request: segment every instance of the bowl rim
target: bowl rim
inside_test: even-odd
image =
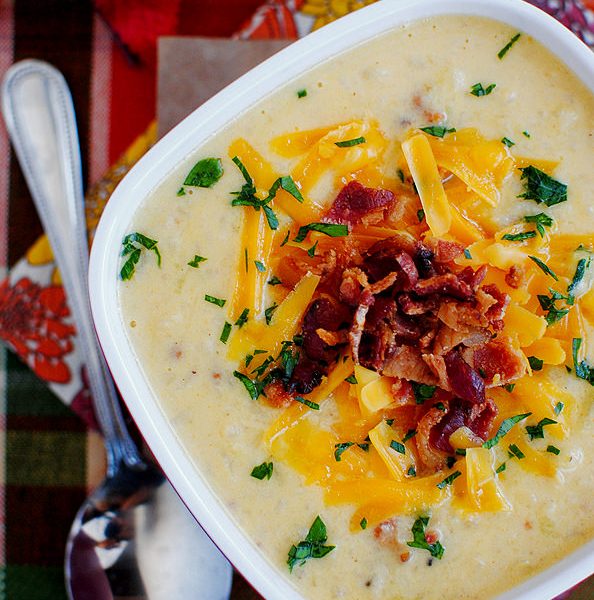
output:
[[[103,213],[95,235],[90,259],[89,284],[92,312],[100,342],[117,385],[132,415],[160,465],[183,501],[208,534],[233,564],[266,599],[296,599],[303,598],[287,581],[241,529],[186,454],[145,378],[125,330],[119,310],[118,294],[119,248],[136,209],[152,190],[194,150],[222,128],[229,120],[299,75],[334,55],[402,24],[440,15],[460,15],[486,17],[506,23],[531,36],[550,49],[594,94],[594,53],[560,23],[534,6],[518,0],[385,0],[348,15],[301,39],[273,56],[227,87],[188,116],[139,160],[114,191]],[[562,560],[500,596],[501,600],[515,598],[534,600],[555,596],[593,573],[594,539]]]

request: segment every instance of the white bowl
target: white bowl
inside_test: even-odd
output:
[[[250,539],[237,527],[186,454],[145,379],[128,339],[121,316],[117,290],[121,243],[136,210],[146,197],[184,158],[237,115],[267,95],[328,58],[403,23],[436,15],[457,14],[487,17],[504,22],[532,36],[558,56],[594,94],[594,54],[567,29],[545,13],[518,0],[385,0],[343,18],[304,38],[271,58],[229,86],[190,115],[143,157],[115,190],[105,210],[95,236],[90,263],[90,292],[93,314],[101,343],[116,382],[139,428],[171,482],[192,513],[223,552],[261,594],[270,599],[297,599],[301,596],[283,579]],[[555,596],[594,572],[594,540],[560,562],[505,594],[501,598],[543,599]]]

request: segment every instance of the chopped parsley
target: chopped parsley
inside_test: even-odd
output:
[[[409,429],[402,440],[403,444],[404,443],[413,437],[417,434],[417,431],[413,429]]]
[[[423,404],[427,399],[431,399],[433,396],[437,387],[438,386],[433,386],[419,383],[415,382],[411,382],[412,387],[415,399],[417,404]]]
[[[306,89],[302,89],[297,91],[297,96],[299,99],[303,98],[307,96],[307,91]]]
[[[526,431],[530,438],[530,440],[539,439],[544,439],[544,426],[556,424],[558,422],[549,418],[542,418],[536,425],[530,426],[526,426]]]
[[[398,169],[397,172],[397,174],[402,184],[403,182],[404,184],[405,178],[404,173],[402,169]]]
[[[225,323],[219,339],[222,343],[227,343],[230,334],[232,329],[232,324],[226,321],[225,322]]]
[[[419,209],[417,212],[417,218],[420,224],[425,218],[425,213],[424,209]]]
[[[529,132],[525,130],[522,133],[525,137],[530,138],[531,136]]]
[[[307,250],[307,254],[311,257],[313,258],[315,256],[315,252],[318,244],[318,240],[316,240],[316,241],[312,247]]]
[[[536,228],[541,237],[544,238],[545,232],[544,226],[551,227],[553,224],[553,219],[545,213],[537,213],[539,214],[525,216],[523,220],[527,223],[536,223]]]
[[[207,188],[212,187],[222,176],[224,172],[220,158],[211,158],[213,157],[200,160],[194,165],[184,180],[183,185]]]
[[[521,232],[516,234],[506,234],[502,236],[502,240],[513,241],[522,241],[536,237],[536,231],[532,230],[532,231]]]
[[[542,370],[544,363],[544,361],[534,356],[528,356],[528,361],[532,370],[534,371],[538,371]]]
[[[149,250],[155,253],[158,267],[161,267],[161,256],[157,245],[158,242],[138,232],[135,232],[124,236],[122,243],[124,247],[121,254],[124,257],[128,257],[121,269],[120,274],[121,279],[125,281],[131,279],[135,271],[135,267],[139,260],[143,249]]]
[[[501,139],[501,143],[502,143],[509,148],[510,148],[515,145],[515,142],[514,142],[510,139],[506,137],[504,137]]]
[[[412,465],[408,468],[407,473],[407,475],[411,477],[416,477],[416,470],[414,466]]]
[[[264,311],[266,323],[268,325],[270,325],[273,315],[278,306],[276,303],[274,303]]]
[[[591,257],[580,259],[577,264],[575,273],[571,282],[567,289],[568,294],[573,297],[575,290],[583,279],[586,271],[590,267]]]
[[[588,365],[588,363],[584,360],[578,363],[578,352],[582,343],[582,338],[573,338],[572,343],[572,353],[576,377],[586,380],[590,385],[594,386],[594,368]]]
[[[195,255],[193,259],[186,264],[194,268],[198,268],[200,264],[201,263],[207,260],[207,259],[201,256],[197,255]]]
[[[391,448],[397,452],[404,455],[406,452],[405,445],[395,440],[390,441],[390,448]]]
[[[558,455],[560,454],[560,449],[553,445],[548,445],[546,449],[546,451],[553,454]]]
[[[347,236],[349,232],[347,225],[339,224],[314,222],[303,226],[299,228],[297,235],[294,239],[295,242],[300,242],[304,241],[310,231],[314,231],[319,232],[331,237],[340,237]]]
[[[495,89],[496,85],[494,82],[490,84],[485,88],[482,83],[477,83],[472,85],[469,93],[477,97],[480,97],[488,95]]]
[[[184,188],[183,187],[179,187],[181,188],[177,191],[176,196],[180,197],[185,195],[186,193]]]
[[[282,284],[282,281],[277,276],[273,276],[270,280],[268,280],[267,284],[273,286],[277,285]]]
[[[288,558],[287,563],[291,573],[295,566],[302,566],[308,559],[315,558],[321,558],[325,556],[335,548],[335,546],[324,545],[327,540],[327,530],[325,525],[321,518],[317,516],[310,528],[305,540],[299,542],[296,546],[292,545],[288,553]]]
[[[282,247],[288,243],[290,234],[290,230],[287,230],[286,236],[285,237],[282,242],[281,241],[280,247]]]
[[[567,185],[556,180],[534,166],[531,165],[520,169],[522,173],[521,179],[524,183],[525,189],[524,193],[517,196],[525,199],[533,200],[538,203],[543,203],[548,207],[567,201]]]
[[[319,404],[316,403],[304,398],[300,396],[295,396],[294,399],[295,400],[305,405],[314,410],[319,410],[320,408]]]
[[[208,302],[216,305],[220,307],[222,307],[225,305],[226,301],[225,299],[221,299],[207,294],[204,296],[204,300]]]
[[[248,271],[248,249],[246,248],[244,248],[245,269],[246,274]]]
[[[273,473],[273,462],[263,462],[262,464],[254,467],[251,472],[251,476],[257,479],[262,480],[267,479],[269,481]]]
[[[342,148],[345,147],[350,147],[361,144],[366,142],[366,141],[365,137],[361,136],[362,137],[359,137],[348,140],[343,141],[335,142],[335,145]]]
[[[530,413],[526,413],[513,416],[506,419],[502,422],[495,436],[485,441],[482,445],[482,447],[489,449],[493,447],[498,444],[501,439],[511,430],[514,425],[530,416],[532,413],[528,412]]]
[[[341,461],[341,457],[345,450],[349,448],[354,445],[354,442],[345,442],[341,443],[335,444],[335,448],[334,455],[336,461],[339,462]]]
[[[361,529],[364,530],[366,529],[368,523],[366,518],[365,517],[361,519],[360,524]]]
[[[456,132],[456,128],[448,128],[445,126],[429,126],[427,127],[420,128],[420,130],[426,133],[435,137],[443,138],[447,134]]]
[[[357,384],[358,382],[355,375],[353,374],[351,375],[345,379],[345,381],[351,384]]]
[[[525,458],[525,454],[520,450],[518,446],[514,444],[510,444],[508,448],[508,454],[510,458],[515,457],[519,459],[519,460]]]
[[[233,375],[238,379],[239,379],[246,389],[251,399],[256,400],[260,394],[260,390],[256,382],[252,380],[244,374],[234,370]]]
[[[244,308],[242,312],[239,316],[235,323],[236,326],[240,328],[248,321],[249,309],[250,308]]]
[[[464,253],[465,258],[469,260],[472,260],[472,256],[468,248],[465,248],[463,253]]]
[[[504,461],[494,472],[498,474],[506,470],[506,464]]]
[[[255,265],[257,270],[261,273],[266,272],[266,268],[264,264],[260,261],[259,260],[255,260],[254,263]]]
[[[438,488],[441,489],[445,488],[447,485],[451,485],[454,481],[456,479],[461,476],[462,473],[457,470],[451,474],[444,479],[439,483],[437,485]]]
[[[516,384],[515,383],[511,383],[503,386],[504,388],[507,392],[512,393],[514,389]]]
[[[406,542],[408,546],[415,548],[423,549],[429,551],[432,557],[439,559],[443,557],[445,549],[439,541],[429,544],[426,540],[425,533],[425,529],[429,521],[429,516],[420,516],[415,521],[412,527],[413,541]]]
[[[564,407],[564,406],[563,402],[559,402],[555,405],[554,409],[554,413],[557,417],[560,414]]]
[[[569,313],[570,308],[560,308],[555,304],[561,300],[565,300],[568,306],[573,305],[573,299],[569,296],[565,296],[554,290],[549,288],[551,295],[550,297],[546,295],[542,294],[537,295],[537,298],[541,307],[546,313],[545,318],[549,326],[559,321]]]
[[[527,256],[546,274],[550,276],[558,282],[558,277],[551,268],[539,258],[531,255]]]
[[[521,33],[516,33],[504,47],[499,51],[497,55],[500,60],[502,60],[507,53],[511,48],[519,39],[521,37]]]
[[[455,454],[458,455],[462,456],[466,456],[466,449],[462,448],[458,448],[455,450]]]

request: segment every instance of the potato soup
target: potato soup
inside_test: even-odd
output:
[[[286,580],[308,599],[483,598],[498,595],[554,563],[592,539],[594,350],[594,202],[594,96],[541,44],[504,24],[478,17],[444,16],[403,26],[327,61],[242,114],[180,164],[140,206],[123,244],[120,295],[125,325],[141,366],[180,442],[231,515]]]

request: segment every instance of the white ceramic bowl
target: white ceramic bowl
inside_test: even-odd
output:
[[[309,35],[268,60],[228,87],[194,112],[145,155],[116,189],[105,210],[95,237],[90,264],[90,292],[93,314],[101,343],[117,384],[138,426],[174,487],[203,527],[230,560],[265,598],[286,600],[301,598],[235,524],[187,456],[145,379],[126,334],[120,312],[117,290],[121,243],[136,210],[147,196],[183,159],[237,115],[292,79],[338,53],[401,24],[434,15],[455,14],[482,16],[505,22],[537,39],[555,53],[594,92],[594,54],[568,30],[552,18],[530,5],[518,0],[385,0],[352,14]],[[542,599],[555,596],[594,572],[594,540],[570,556],[516,588],[504,594],[502,598]]]

